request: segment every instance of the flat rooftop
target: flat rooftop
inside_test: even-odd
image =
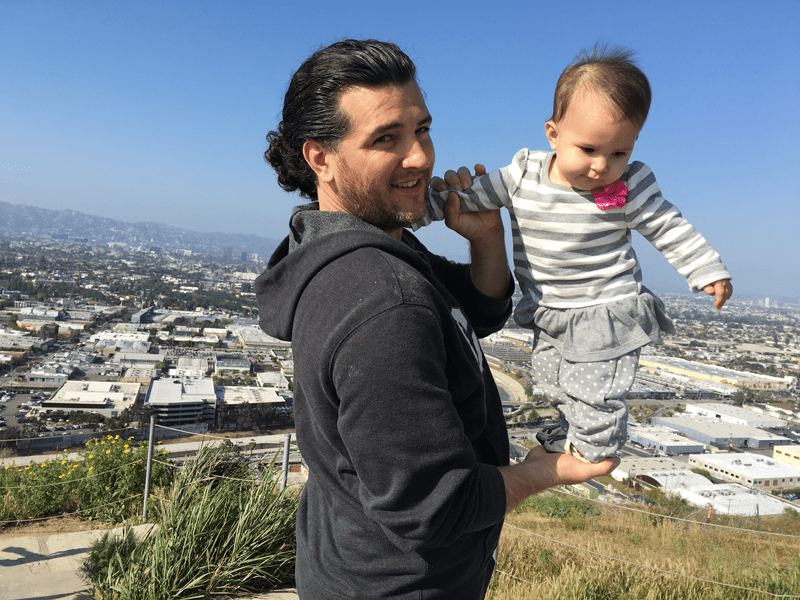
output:
[[[721,469],[746,474],[755,479],[771,479],[791,477],[800,477],[800,468],[765,456],[749,453],[721,453],[717,454],[705,454],[691,457],[704,463],[714,465]]]
[[[755,427],[733,423],[710,417],[692,416],[685,416],[661,417],[654,417],[659,425],[673,428],[679,431],[691,430],[715,440],[719,443],[732,439],[745,439],[769,442],[790,441],[785,438],[762,430]]]
[[[718,415],[723,419],[732,419],[752,427],[771,427],[778,428],[787,426],[787,421],[766,414],[762,412],[752,410],[723,403],[701,403],[695,404],[693,403],[686,406],[686,412],[714,417]]]

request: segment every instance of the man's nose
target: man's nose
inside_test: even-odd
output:
[[[407,169],[427,169],[431,165],[433,152],[432,145],[428,140],[423,141],[415,139],[409,148],[403,160],[403,167]]]

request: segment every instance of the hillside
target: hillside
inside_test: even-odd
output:
[[[150,221],[132,223],[86,214],[71,210],[52,210],[31,206],[0,202],[0,236],[49,238],[90,243],[107,243],[111,242],[167,248],[180,248],[210,254],[217,254],[230,247],[236,257],[241,252],[254,253],[264,256],[271,255],[279,241],[254,235],[191,231],[170,225]]]
[[[662,599],[698,600],[719,599],[757,599],[800,596],[800,515],[795,512],[770,519],[724,519],[716,524],[697,523],[632,508],[574,499],[557,494],[530,499],[507,519],[500,545],[498,572],[486,597],[491,600],[579,600],[612,599],[617,600]]]

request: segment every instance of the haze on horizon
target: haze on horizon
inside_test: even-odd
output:
[[[490,170],[507,165],[518,148],[546,148],[543,125],[550,115],[555,79],[579,50],[598,41],[632,47],[654,90],[653,106],[632,157],[651,166],[664,193],[717,249],[734,277],[734,295],[800,299],[799,190],[792,180],[800,155],[800,4],[792,0],[767,0],[763,2],[613,1],[602,4],[573,0],[554,5],[502,1],[491,6],[471,1],[433,5],[416,0],[386,7],[367,2],[305,3],[301,8],[250,1],[228,4],[197,2],[108,4],[94,0],[58,4],[44,1],[10,2],[0,5],[0,50],[6,59],[0,66],[4,90],[0,111],[0,201],[60,210],[67,209],[129,222],[156,221],[196,231],[256,234],[277,240],[286,235],[290,208],[304,200],[281,191],[263,157],[266,133],[277,126],[284,92],[292,72],[316,48],[346,37],[386,39],[397,43],[415,60],[433,119],[432,134],[437,152],[436,172],[482,161]],[[634,239],[643,267],[645,284],[657,291],[688,291],[684,280],[640,235]],[[466,243],[437,223],[418,234],[432,250],[458,260],[466,259]]]

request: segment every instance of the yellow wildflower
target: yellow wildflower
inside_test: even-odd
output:
[[[111,450],[109,449],[104,453],[109,454],[110,454]]]
[[[88,457],[88,459],[92,459],[93,458],[93,454],[90,454]]]
[[[59,477],[59,479],[63,478],[65,475],[66,474],[61,474]]]
[[[90,466],[88,470],[89,471],[93,470],[93,466]]]

